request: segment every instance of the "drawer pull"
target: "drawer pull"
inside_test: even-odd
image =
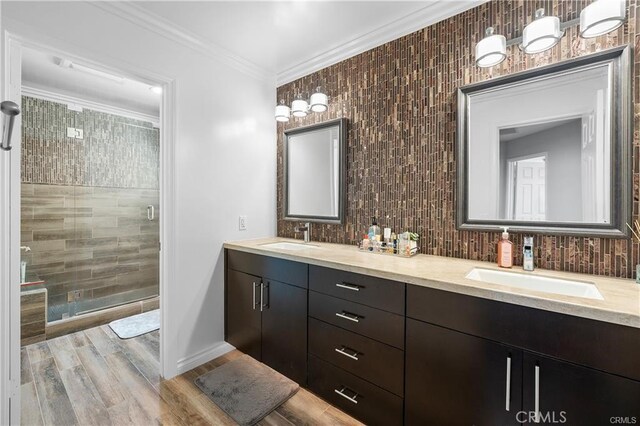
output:
[[[348,313],[344,311],[341,313],[336,313],[335,315],[338,317],[354,322],[359,323],[359,316],[354,314],[352,314]]]
[[[360,289],[358,286],[342,283],[336,283],[335,285],[340,288],[347,289],[353,291],[360,291]]]
[[[334,392],[346,399],[355,404],[359,403],[358,402],[356,398],[359,396],[358,394],[354,392],[354,396],[352,397],[349,396],[344,393],[347,388],[343,386],[341,389],[335,389]]]
[[[335,351],[351,359],[358,361],[360,359],[357,357],[358,353],[357,351],[351,350],[353,353],[351,354],[347,352],[346,353],[347,348],[343,346],[341,349],[335,348]]]
[[[540,403],[539,399],[540,391],[540,369],[539,365],[535,365],[534,372],[534,410],[535,412],[534,423],[540,423]]]

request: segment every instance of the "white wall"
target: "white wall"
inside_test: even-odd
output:
[[[174,350],[174,359],[168,359],[167,377],[176,374],[178,365],[219,345],[223,340],[223,254],[222,243],[226,240],[271,236],[276,233],[276,158],[275,123],[272,113],[275,96],[275,79],[268,78],[264,80],[249,76],[228,66],[225,61],[213,59],[85,2],[3,2],[3,28],[38,43],[50,45],[88,59],[116,68],[132,67],[174,79],[176,91],[175,189],[176,239],[174,246],[175,262],[175,282],[168,283],[169,309],[163,313],[169,316],[169,326],[162,330],[163,337]],[[241,213],[248,215],[248,231],[238,232],[238,217]]]

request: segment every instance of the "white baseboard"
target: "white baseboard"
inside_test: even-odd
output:
[[[180,375],[210,361],[235,349],[235,347],[226,342],[218,342],[212,346],[204,349],[191,356],[180,359],[177,365],[177,374]]]

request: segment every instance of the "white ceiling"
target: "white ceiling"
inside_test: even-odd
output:
[[[424,1],[167,1],[136,2],[134,11],[140,17],[142,12],[170,31],[215,47],[277,76],[278,85],[287,82],[381,44],[412,32],[486,1],[482,0],[428,0]]]
[[[274,77],[280,85],[417,30],[482,3],[488,0],[367,1],[281,1],[148,1],[96,2],[92,4],[206,54],[211,55],[253,75]],[[150,92],[148,85],[127,79],[119,83],[72,69],[60,67],[57,63],[59,59],[50,54],[26,49],[23,58],[23,84],[34,88],[52,91],[149,115],[158,116],[160,96]]]
[[[37,93],[42,97],[59,99],[67,104],[74,100],[88,108],[96,109],[95,104],[106,105],[115,111],[122,110],[122,115],[134,116],[138,114],[151,116],[148,120],[158,122],[161,95],[152,92],[148,84],[124,78],[120,82],[67,67],[63,67],[59,65],[60,60],[65,58],[60,58],[46,52],[25,48],[22,54],[22,79],[23,91],[27,94]]]

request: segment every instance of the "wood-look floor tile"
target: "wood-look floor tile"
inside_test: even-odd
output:
[[[28,354],[27,349],[23,347],[21,350],[21,384],[29,383],[33,381],[33,377],[31,369],[31,363]]]
[[[53,356],[49,347],[46,341],[44,341],[31,345],[27,346],[27,352],[32,365],[42,361]]]
[[[108,412],[102,401],[100,396],[93,383],[81,364],[59,372],[65,387],[73,406],[77,417],[81,425],[103,425],[111,423]]]
[[[160,388],[160,394],[171,410],[174,414],[188,424],[204,424],[227,425],[231,426],[236,424],[235,422],[195,386],[192,381],[180,376],[175,378],[161,383]]]
[[[123,403],[125,398],[121,388],[122,386],[104,359],[93,345],[91,344],[76,349],[79,358],[85,370],[97,389],[102,401],[107,408]]]
[[[276,411],[274,411],[268,415],[257,424],[260,426],[290,426],[294,425],[290,421],[286,419]]]
[[[112,339],[108,337],[104,330],[100,327],[97,327],[85,330],[85,335],[89,338],[92,343],[102,356],[105,356],[119,351],[120,349],[119,345]]]
[[[296,394],[275,410],[281,415],[295,425],[302,425],[319,424],[319,419],[328,407],[329,404],[305,389],[301,387]]]
[[[78,366],[80,362],[76,354],[75,349],[70,340],[67,336],[63,336],[47,341],[47,342],[55,360],[57,366],[60,371]]]
[[[68,335],[68,337],[75,348],[78,348],[83,347],[91,343],[85,334],[84,331],[79,331]]]
[[[53,356],[42,361],[32,364],[34,379],[43,417],[44,423],[48,425],[76,425],[78,422],[70,400],[53,358]]]
[[[350,416],[338,409],[330,405],[320,417],[319,420],[319,424],[327,425],[344,426],[364,426],[364,424],[356,420]]]
[[[154,418],[150,417],[146,410],[143,409],[135,399],[131,395],[127,395],[127,398],[114,406],[108,408],[110,418],[113,424],[118,426],[123,425],[149,425],[154,424]]]
[[[148,381],[136,368],[131,362],[123,353],[118,351],[110,354],[105,357],[107,364],[114,373],[123,387],[127,389],[132,396],[147,413],[150,417],[155,418],[160,414],[161,406],[160,398],[153,387]]]
[[[160,381],[160,376],[159,372],[160,366],[158,361],[151,355],[149,353],[143,345],[141,345],[137,339],[129,339],[125,340],[119,340],[120,349],[133,364],[147,379],[156,389]]]
[[[112,339],[119,339],[119,338],[107,323],[106,325],[99,326],[107,336]]]
[[[31,426],[36,426],[43,425],[43,421],[42,416],[34,382],[29,382],[21,385],[20,391],[21,393],[21,408],[20,412],[22,425]]]

